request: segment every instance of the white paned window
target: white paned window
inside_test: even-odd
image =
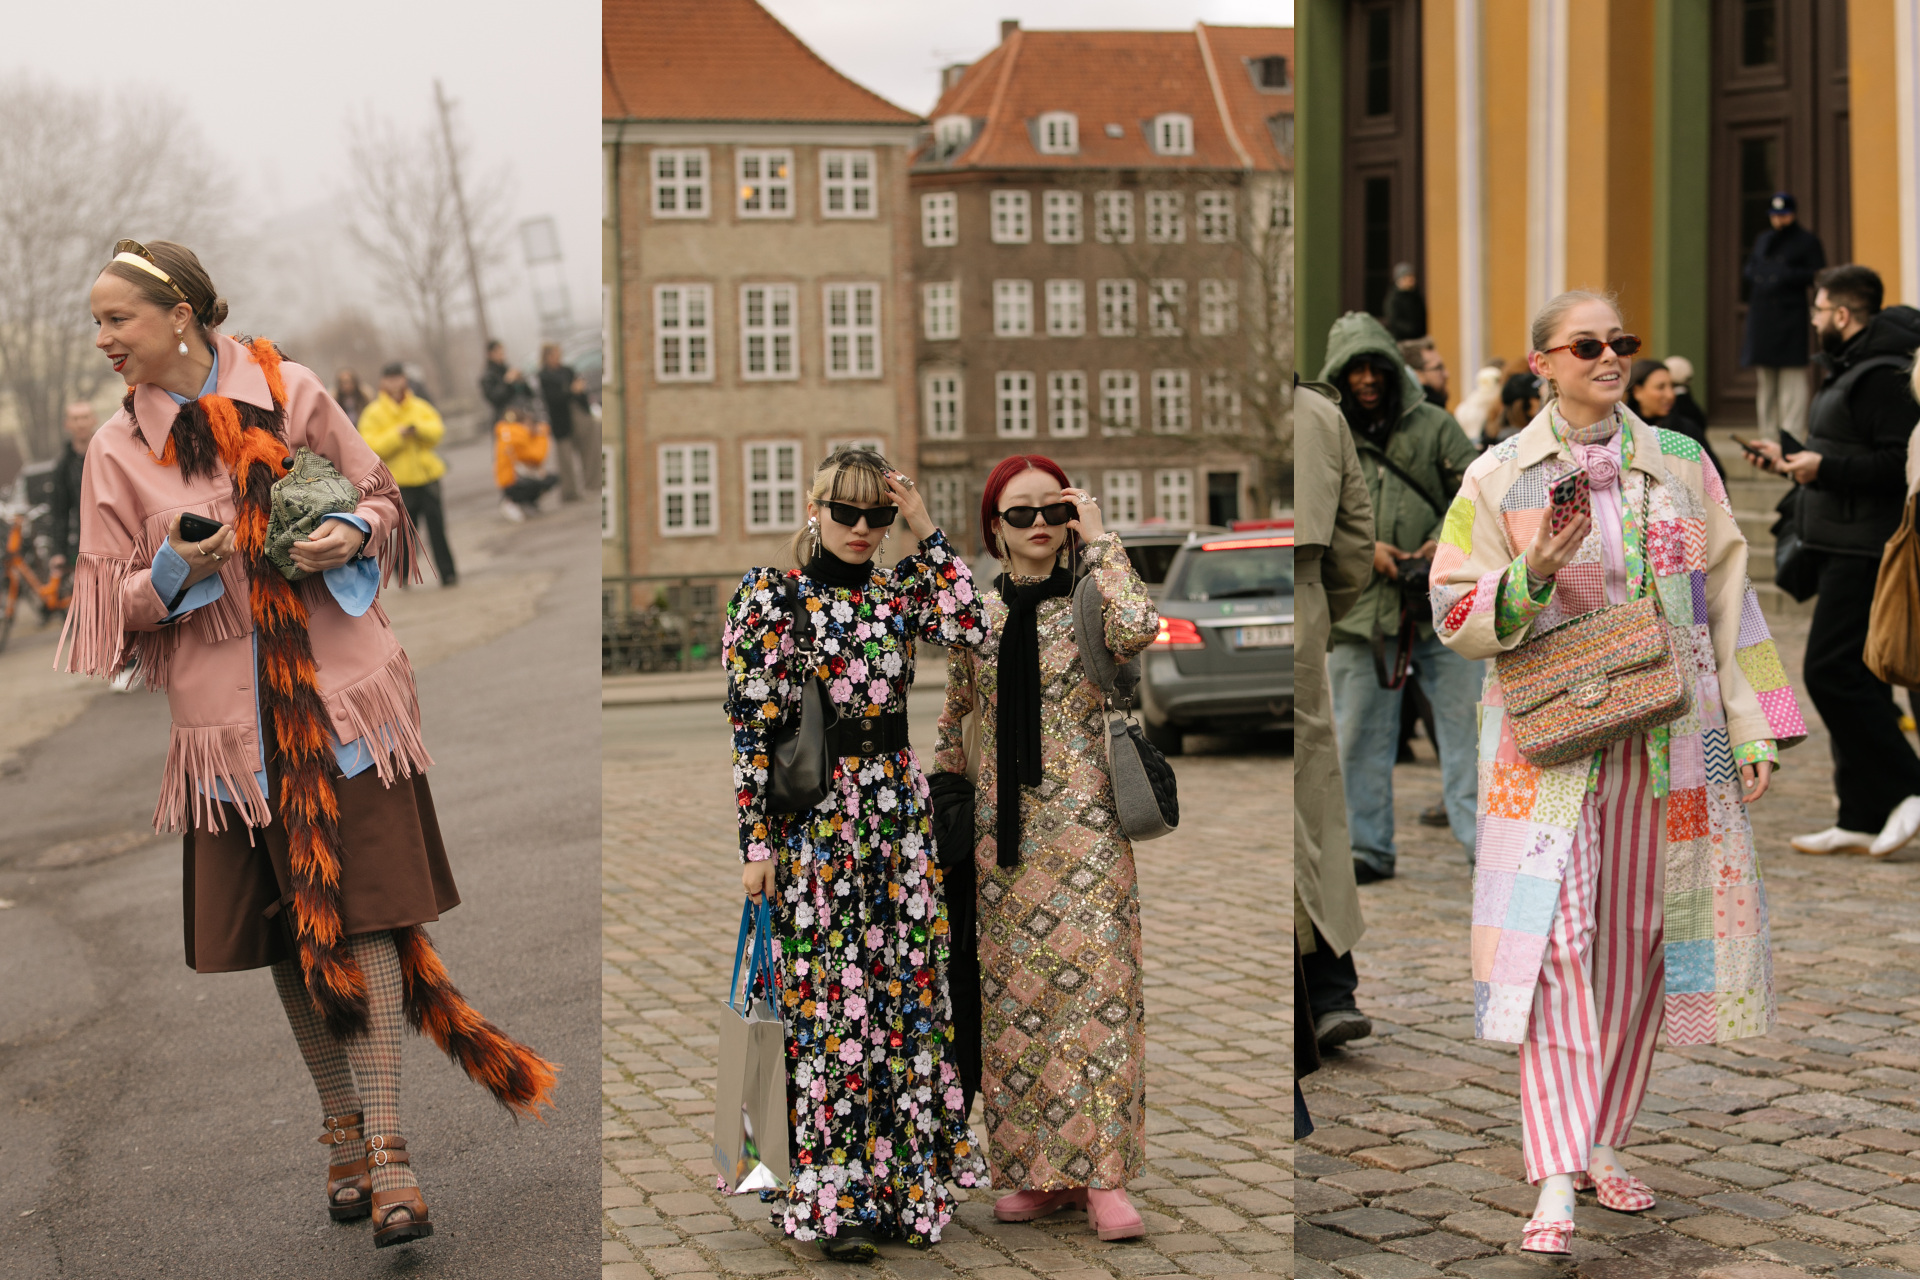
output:
[[[796,348],[796,287],[792,285],[748,285],[741,288],[741,377],[746,380],[792,379],[797,377]]]
[[[1132,371],[1109,371],[1101,372],[1101,422],[1104,435],[1127,435],[1137,430],[1139,423],[1139,401],[1138,374]]]
[[[1049,432],[1056,437],[1082,437],[1088,434],[1088,417],[1085,374],[1077,371],[1051,373],[1048,377]]]
[[[1098,281],[1099,313],[1099,331],[1102,336],[1131,336],[1137,331],[1136,282],[1132,280],[1109,280]]]
[[[1032,331],[1033,307],[1032,282],[1027,280],[995,280],[994,285],[994,332],[996,336],[1007,337],[1031,336]]]
[[[1048,280],[1046,286],[1047,332],[1049,336],[1082,336],[1085,330],[1085,311],[1084,282],[1079,280]]]
[[[603,444],[601,461],[600,526],[602,540],[617,540],[617,510],[613,478],[615,473],[615,447],[610,444]]]
[[[792,154],[790,150],[741,150],[736,152],[738,216],[745,218],[792,218],[794,210],[793,203]]]
[[[1036,130],[1039,149],[1043,154],[1072,154],[1077,152],[1077,116],[1067,112],[1048,112],[1039,117]]]
[[[1231,280],[1203,279],[1200,283],[1200,331],[1203,335],[1215,336],[1233,333],[1237,327],[1237,283]]]
[[[1203,381],[1202,414],[1203,429],[1212,432],[1232,433],[1240,430],[1240,396],[1231,373],[1225,370],[1208,372]]]
[[[708,444],[662,446],[659,451],[659,489],[661,532],[668,537],[715,533],[718,526],[715,446]]]
[[[1196,198],[1199,239],[1204,242],[1222,243],[1231,241],[1235,235],[1234,194],[1229,191],[1200,192]]]
[[[1189,430],[1191,423],[1191,407],[1189,375],[1187,370],[1158,369],[1151,373],[1152,392],[1153,431],[1158,434],[1184,434]]]
[[[826,374],[829,378],[877,378],[881,376],[879,316],[881,286],[877,284],[832,284],[824,287]]]
[[[1179,192],[1151,192],[1146,195],[1147,239],[1148,243],[1185,243],[1185,219],[1182,211],[1183,195]]]
[[[797,529],[802,521],[801,483],[799,458],[801,445],[797,442],[751,443],[744,446],[746,485],[746,527],[751,533]]]
[[[708,152],[701,150],[657,150],[652,153],[653,169],[653,209],[656,217],[703,218],[708,216]]]
[[[994,191],[991,198],[991,240],[996,243],[1028,243],[1030,239],[1030,193],[1025,191]]]
[[[656,378],[662,381],[712,381],[712,286],[700,285],[657,285],[654,292]]]
[[[949,281],[929,283],[922,286],[923,316],[923,331],[928,340],[957,339],[960,335],[959,313],[957,304],[958,282]]]
[[[1141,474],[1137,471],[1107,471],[1103,473],[1102,486],[1103,490],[1102,507],[1103,520],[1117,526],[1139,525],[1142,517],[1141,498]]]
[[[962,477],[950,475],[936,475],[928,478],[928,512],[936,526],[948,535],[949,540],[957,544],[965,529],[965,485]]]
[[[1003,372],[996,376],[996,432],[1001,437],[1020,438],[1031,437],[1036,434],[1034,395],[1034,375],[1029,372]]]
[[[875,151],[829,151],[820,152],[822,216],[826,218],[871,218],[877,216],[875,192]]]
[[[921,219],[923,244],[929,246],[951,246],[957,244],[957,196],[951,193],[924,194],[921,198]]]
[[[1124,191],[1097,192],[1095,202],[1096,240],[1103,243],[1131,243],[1133,239],[1133,208],[1132,193]]]
[[[1154,117],[1152,132],[1155,150],[1161,155],[1189,155],[1193,153],[1192,119],[1183,113],[1165,113]]]
[[[923,378],[926,434],[933,439],[958,439],[963,434],[962,417],[962,380],[959,371],[951,369],[935,369],[927,372]]]
[[[1155,472],[1154,516],[1171,524],[1186,525],[1193,523],[1193,472],[1183,469],[1162,469]]]
[[[1079,243],[1082,239],[1082,196],[1079,192],[1049,191],[1043,196],[1044,238],[1047,243]]]
[[[1157,279],[1150,282],[1150,332],[1157,336],[1180,336],[1184,322],[1185,281],[1176,279]]]

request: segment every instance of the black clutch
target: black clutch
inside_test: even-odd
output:
[[[934,860],[943,870],[961,865],[973,857],[975,842],[975,819],[976,785],[963,773],[937,772],[927,775],[933,812]]]

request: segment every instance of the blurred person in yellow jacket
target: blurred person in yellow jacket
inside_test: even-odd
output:
[[[381,457],[394,477],[411,521],[428,536],[438,577],[444,587],[457,584],[457,572],[447,533],[439,480],[448,469],[435,450],[446,432],[441,418],[432,405],[412,392],[403,365],[393,362],[382,369],[379,394],[361,413],[357,429],[368,445]]]
[[[512,521],[523,521],[530,515],[537,515],[540,497],[561,481],[557,475],[543,474],[542,469],[549,456],[552,440],[547,423],[536,422],[531,392],[522,392],[509,400],[494,428],[496,481],[502,493],[502,515]]]

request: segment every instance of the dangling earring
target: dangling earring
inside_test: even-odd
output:
[[[176,330],[176,336],[178,340],[177,350],[180,355],[184,356],[189,354],[189,349],[183,338],[183,330]]]
[[[820,527],[818,517],[810,517],[807,527],[811,541],[811,555],[817,556],[821,550]]]

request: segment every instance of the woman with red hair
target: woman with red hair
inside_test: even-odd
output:
[[[1073,551],[1104,597],[1104,638],[1117,661],[1144,651],[1157,633],[1158,617],[1117,536],[1104,530],[1096,501],[1045,456],[1015,456],[995,467],[982,494],[981,526],[1004,571],[981,597],[983,618],[997,645],[950,653],[947,704],[939,725],[936,770],[957,773],[970,769],[963,721],[977,710],[979,730],[975,865],[982,1006],[981,1083],[994,1187],[1012,1188],[994,1207],[1000,1221],[1025,1221],[1082,1205],[1103,1241],[1139,1236],[1144,1225],[1123,1191],[1144,1165],[1144,1009],[1138,893],[1131,845],[1119,828],[1103,754],[1106,699],[1081,664],[1072,618]]]

